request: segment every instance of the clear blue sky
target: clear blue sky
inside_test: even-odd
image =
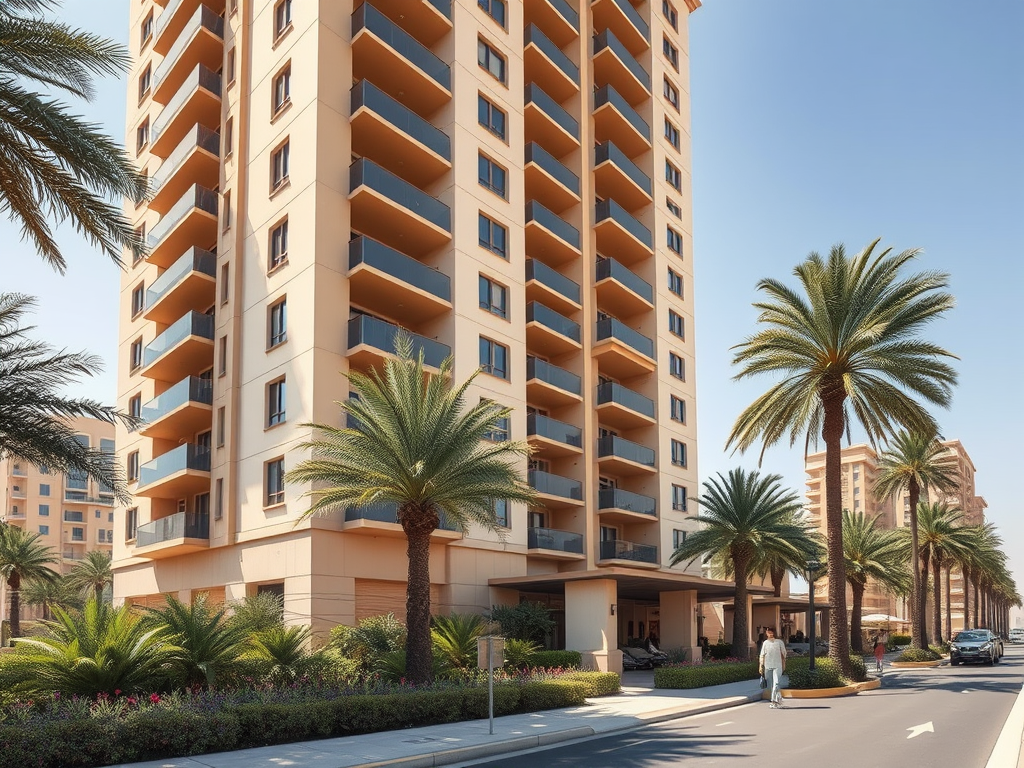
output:
[[[1024,590],[1024,517],[1016,482],[1024,420],[1024,315],[1024,45],[1024,3],[1002,0],[967,5],[949,0],[864,0],[854,3],[807,0],[708,0],[690,19],[692,112],[699,465],[702,477],[740,465],[755,466],[757,456],[731,457],[722,450],[732,420],[769,382],[733,383],[729,348],[754,330],[754,284],[763,276],[785,277],[812,249],[824,252],[837,241],[856,251],[876,237],[898,249],[921,247],[920,268],[949,271],[957,309],[928,333],[960,357],[961,382],[952,409],[939,415],[945,437],[961,439],[976,463],[978,492],[989,501],[989,517],[1001,528],[1019,587]],[[114,398],[118,274],[109,262],[64,232],[72,266],[66,278],[50,273],[7,223],[0,223],[7,264],[2,290],[21,290],[40,296],[39,333],[60,346],[89,349],[107,359],[107,370],[80,391],[108,402]],[[65,0],[64,16],[71,22],[125,41],[129,0]],[[108,80],[95,103],[81,110],[122,137],[125,84]],[[770,451],[763,465],[803,492],[803,446]]]

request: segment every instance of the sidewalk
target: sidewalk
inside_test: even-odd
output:
[[[404,768],[423,768],[457,763],[595,735],[627,730],[651,723],[726,708],[761,699],[761,691],[756,680],[685,691],[653,689],[653,674],[632,673],[627,676],[621,695],[589,700],[587,706],[495,718],[493,735],[488,734],[488,720],[480,720],[297,743],[184,758],[130,764],[132,768],[345,768],[380,766],[400,766]]]

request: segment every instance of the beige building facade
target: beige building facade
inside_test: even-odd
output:
[[[475,611],[526,596],[547,601],[560,619],[558,639],[615,668],[617,642],[654,632],[678,646],[695,646],[695,602],[721,592],[722,585],[665,565],[676,544],[697,526],[689,496],[697,486],[687,25],[698,0],[370,0],[141,0],[132,4],[127,139],[155,187],[151,202],[128,210],[152,251],[125,274],[121,288],[119,404],[148,422],[137,432],[117,435],[137,502],[119,513],[115,599],[140,602],[207,591],[227,601],[264,589],[283,593],[288,620],[323,629],[386,610],[404,611],[406,553],[393,508],[352,509],[301,523],[305,487],[284,487],[280,475],[308,455],[295,447],[310,435],[303,422],[339,423],[336,401],[349,397],[345,373],[381,364],[399,328],[408,330],[431,366],[451,353],[458,380],[483,367],[471,394],[515,407],[493,439],[528,438],[536,451],[524,470],[543,501],[535,507],[496,510],[508,524],[504,541],[481,530],[437,531],[432,559],[435,611]],[[685,613],[666,620],[665,603]]]

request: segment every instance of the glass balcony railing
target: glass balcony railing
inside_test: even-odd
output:
[[[594,37],[594,45],[593,52],[595,56],[603,50],[607,49],[614,53],[630,72],[645,88],[649,93],[651,85],[650,76],[647,72],[618,39],[609,28]]]
[[[364,2],[353,12],[351,32],[353,38],[364,28],[380,39],[405,59],[426,74],[444,88],[451,91],[451,76],[450,67],[414,38],[398,26],[386,16],[368,3]]]
[[[446,301],[451,301],[450,278],[445,274],[375,240],[364,236],[359,236],[349,242],[349,269],[354,268],[360,264],[367,265]]]
[[[562,185],[578,196],[580,192],[580,179],[562,163],[535,142],[529,142],[525,148],[525,163],[534,163]]]
[[[528,470],[528,485],[539,493],[580,501],[583,501],[583,491],[581,482],[539,470]]]
[[[572,302],[579,304],[581,299],[580,286],[576,283],[542,262],[531,258],[526,258],[526,278],[528,282],[533,280],[552,290]]]
[[[190,470],[205,472],[210,472],[211,457],[209,448],[187,443],[173,449],[144,464],[140,468],[139,483],[140,488],[153,484],[181,471]]]
[[[617,509],[655,517],[656,513],[656,499],[648,496],[616,488],[601,488],[599,492],[599,509]]]
[[[77,511],[65,510],[63,514],[63,521],[67,523],[81,523],[85,521],[84,514],[82,511]]]
[[[526,86],[524,104],[534,104],[572,137],[579,140],[579,124],[570,114],[536,84],[531,83]]]
[[[113,494],[103,494],[96,496],[90,496],[87,492],[70,490],[66,489],[64,495],[65,502],[72,503],[84,503],[96,505],[101,505],[112,506],[115,500]]]
[[[392,355],[395,350],[395,340],[402,329],[398,326],[368,315],[358,315],[348,321],[348,349],[364,344]],[[414,356],[421,348],[424,353],[424,361],[426,365],[436,368],[452,353],[447,345],[411,332],[405,331],[411,337]]]
[[[652,184],[650,178],[637,166],[612,142],[607,141],[595,146],[595,167],[605,162],[610,161],[623,172],[648,195],[652,195]]]
[[[641,223],[612,198],[597,203],[596,210],[596,223],[600,224],[603,220],[613,220],[648,248],[653,248],[653,240],[650,230]]]
[[[154,28],[154,38],[160,37],[170,20],[175,16],[182,4],[183,0],[170,0],[164,7],[162,11],[155,21]]]
[[[654,296],[654,290],[652,286],[623,265],[611,258],[602,258],[596,264],[596,281],[601,281],[607,279],[614,279],[639,296],[653,304]]]
[[[209,379],[205,379],[195,376],[188,376],[141,406],[141,418],[148,423],[153,423],[163,418],[173,411],[190,402],[199,404],[212,405],[213,382]]]
[[[571,372],[547,362],[528,355],[527,360],[527,381],[534,379],[541,381],[578,396],[582,394],[582,387],[581,378]]]
[[[156,194],[163,186],[177,171],[189,156],[198,148],[204,149],[219,158],[220,154],[220,134],[205,126],[197,124],[189,131],[178,145],[167,157],[150,180],[151,193]]]
[[[657,546],[641,544],[620,540],[600,541],[600,560],[618,559],[653,564],[658,564]]]
[[[530,527],[528,531],[528,549],[539,549],[583,555],[583,534],[540,527]]]
[[[578,32],[579,30],[579,15],[569,4],[566,0],[548,0],[551,6]]]
[[[435,8],[451,21],[452,16],[451,5],[451,0],[428,0],[429,4]]]
[[[366,80],[362,80],[350,90],[351,113],[354,114],[359,108],[364,106],[385,119],[386,121],[446,160],[451,161],[451,142],[449,136]]]
[[[418,188],[367,159],[361,157],[350,166],[350,191],[354,191],[360,186],[365,185],[383,195],[394,202],[446,231],[451,233],[451,212],[448,206]]]
[[[582,430],[572,425],[535,413],[530,413],[527,418],[527,435],[538,436],[571,446],[582,449]]]
[[[398,504],[391,502],[380,502],[358,507],[345,508],[345,521],[350,522],[360,520],[367,520],[387,523],[398,524]],[[461,528],[449,520],[441,513],[439,528],[441,530],[461,532]]]
[[[221,93],[222,81],[221,75],[212,71],[200,63],[195,67],[179,89],[161,111],[153,123],[151,131],[151,141],[155,143],[183,106],[196,91],[203,89],[219,97]]]
[[[645,39],[649,39],[650,35],[649,25],[644,20],[636,9],[629,0],[613,0],[614,4],[620,9],[623,14],[629,21],[641,34]]]
[[[143,366],[147,366],[156,361],[183,341],[191,336],[198,336],[212,341],[214,337],[214,316],[191,311],[169,327],[145,347],[143,355]]]
[[[615,457],[651,467],[655,467],[655,451],[650,448],[614,435],[607,435],[598,439],[598,458]]]
[[[654,344],[652,340],[640,333],[625,325],[615,318],[608,317],[597,321],[596,334],[597,341],[613,338],[624,343],[644,355],[652,359],[654,358]]]
[[[533,221],[547,229],[559,238],[577,250],[580,250],[580,234],[578,230],[542,205],[538,201],[531,200],[526,203],[526,223]]]
[[[550,329],[579,343],[581,337],[579,324],[538,302],[534,301],[527,304],[527,323],[536,322]]]
[[[535,25],[531,23],[525,28],[524,47],[533,44],[561,71],[574,83],[579,84],[580,74],[579,69],[559,47],[554,43]]]
[[[192,210],[198,209],[217,217],[219,208],[218,193],[197,185],[193,185],[158,222],[153,228],[149,236],[149,244],[151,249],[155,248]]]
[[[146,291],[146,309],[151,308],[193,272],[216,278],[216,255],[204,249],[197,247],[192,247],[161,274]]]
[[[153,75],[154,88],[160,84],[175,65],[197,31],[201,28],[207,29],[218,38],[223,40],[224,32],[224,19],[209,7],[201,3],[179,33],[174,43]]]
[[[186,538],[197,539],[209,539],[209,512],[180,512],[137,527],[135,546],[140,548],[178,539]]]
[[[597,386],[597,405],[612,403],[621,405],[633,411],[651,418],[655,418],[655,405],[654,401],[643,395],[614,382],[607,382]]]
[[[610,105],[620,112],[627,121],[649,142],[651,141],[651,133],[650,126],[622,96],[611,85],[604,85],[595,91],[595,99],[594,106],[595,110],[606,104]]]

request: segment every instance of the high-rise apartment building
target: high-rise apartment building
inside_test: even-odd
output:
[[[516,408],[492,438],[528,438],[536,451],[525,470],[541,497],[536,509],[496,509],[508,526],[504,540],[481,531],[438,531],[432,557],[435,610],[477,610],[525,595],[548,601],[558,614],[564,643],[614,659],[614,640],[660,630],[678,645],[694,645],[692,603],[722,586],[663,564],[696,522],[688,499],[696,484],[687,21],[698,0],[138,0],[131,5],[132,67],[128,111],[128,141],[154,184],[152,201],[129,211],[152,251],[122,281],[119,403],[148,421],[137,433],[118,435],[138,503],[124,512],[117,549],[116,598],[137,601],[207,590],[228,600],[262,589],[283,592],[288,617],[322,627],[386,610],[404,611],[405,549],[393,508],[356,509],[296,524],[308,501],[281,476],[306,455],[294,446],[310,436],[305,421],[339,423],[336,401],[349,397],[345,372],[381,364],[402,327],[433,366],[451,353],[459,381],[481,368],[472,393]],[[666,633],[661,606],[687,606]]]

